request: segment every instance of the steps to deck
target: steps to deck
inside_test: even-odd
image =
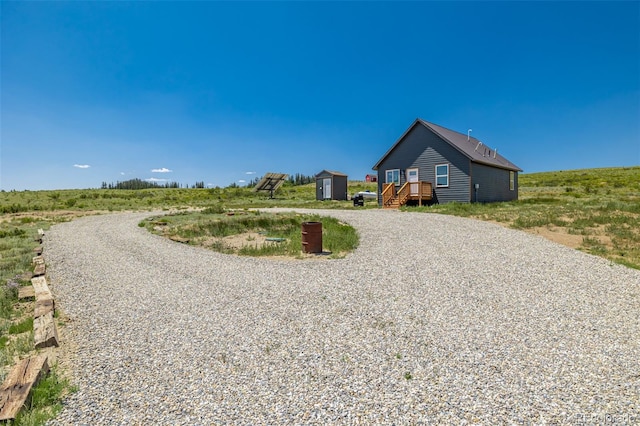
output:
[[[432,200],[433,196],[432,186],[430,182],[419,181],[417,182],[405,182],[396,192],[395,184],[385,184],[382,193],[382,204],[383,208],[392,209],[390,208],[397,209],[410,201],[414,201],[421,205],[425,202],[429,202]]]

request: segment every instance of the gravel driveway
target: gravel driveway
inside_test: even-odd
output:
[[[439,215],[379,210],[319,212],[351,223],[360,232],[361,246],[345,259],[321,261],[272,260],[225,255],[169,241],[136,225],[150,213],[121,214],[87,217],[54,226],[44,238],[48,272],[59,305],[71,319],[63,332],[72,349],[73,381],[80,389],[66,400],[63,411],[52,424],[191,425],[230,424],[351,424],[520,423],[601,424],[608,418],[623,424],[640,424],[640,271],[629,269],[530,235],[484,222]]]

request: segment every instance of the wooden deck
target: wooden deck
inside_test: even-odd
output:
[[[382,194],[382,204],[383,208],[394,208],[396,209],[406,204],[410,201],[416,201],[421,207],[424,203],[428,203],[432,198],[432,184],[429,182],[420,181],[418,182],[406,182],[397,192],[394,184],[384,184]]]

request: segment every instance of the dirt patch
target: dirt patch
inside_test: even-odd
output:
[[[53,211],[33,211],[9,214],[0,216],[0,223],[6,222],[10,222],[14,220],[18,221],[23,218],[29,218],[38,221],[66,222],[81,217],[111,213],[109,211],[99,210],[76,211],[62,210],[55,210]]]
[[[274,239],[258,232],[247,232],[245,233],[232,235],[221,238],[211,237],[197,244],[208,248],[216,246],[220,244],[226,249],[236,251],[248,246],[260,249],[265,246],[275,244],[281,244],[287,240]]]
[[[249,246],[257,248],[261,248],[269,244],[280,244],[279,242],[273,241],[268,241],[266,235],[255,232],[246,232],[248,233],[237,234],[225,237],[221,239],[217,238],[211,239],[204,243],[206,247],[207,244],[210,246],[218,242],[220,242],[229,249],[238,250],[246,246]]]
[[[541,236],[549,240],[574,249],[584,248],[584,239],[587,238],[595,241],[609,249],[613,249],[613,244],[611,238],[605,234],[605,226],[601,225],[596,228],[589,228],[589,233],[585,235],[569,233],[569,228],[565,227],[549,226],[545,226],[521,229],[525,232],[532,234]],[[502,222],[478,218],[510,229],[512,222]],[[564,219],[568,222],[572,221],[568,218]]]
[[[285,242],[274,241],[263,234],[255,232],[246,232],[248,233],[237,234],[221,238],[209,238],[201,242],[196,242],[196,244],[207,248],[211,248],[222,243],[225,249],[232,250],[236,252],[245,246],[249,246],[259,248],[272,244],[280,244]],[[301,252],[297,255],[286,255],[260,256],[260,258],[278,260],[330,260],[333,253],[325,251],[326,252],[314,254]]]
[[[585,247],[585,238],[594,241],[610,250],[614,248],[611,238],[607,235],[603,235],[604,230],[604,226],[593,229],[586,235],[576,234],[569,233],[567,228],[550,226],[552,227],[537,227],[529,229],[525,229],[525,231],[534,234],[539,235],[547,239],[574,249],[583,248]]]
[[[575,249],[579,248],[583,243],[583,236],[581,235],[569,234],[565,228],[551,227],[553,228],[543,227],[537,227],[524,230],[533,234],[539,235],[549,240]]]

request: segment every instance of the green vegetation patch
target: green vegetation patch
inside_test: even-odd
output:
[[[519,178],[519,201],[495,203],[452,203],[427,207],[403,207],[408,211],[424,211],[468,217],[497,222],[513,228],[534,232],[584,251],[636,269],[640,269],[640,167],[626,167],[523,174]],[[581,235],[577,244],[568,244],[565,235]]]
[[[359,242],[359,236],[354,228],[334,218],[315,215],[304,215],[293,213],[268,213],[246,210],[221,213],[215,208],[208,208],[200,212],[183,213],[147,219],[140,224],[153,232],[180,241],[209,248],[224,253],[251,256],[273,256],[302,257],[302,222],[322,222],[323,251],[333,258],[343,257],[356,248]]]
[[[33,318],[29,316],[23,319],[17,323],[11,324],[8,330],[8,334],[19,334],[29,332],[33,329]]]
[[[54,215],[49,212],[40,212],[42,205],[36,200],[43,197],[44,191],[36,193],[26,191],[22,193],[11,193],[12,197],[23,198],[23,204],[19,208],[17,202],[9,203],[0,202],[0,211],[8,214],[0,218],[0,368],[0,382],[4,381],[9,369],[18,359],[23,358],[34,351],[33,316],[33,304],[18,303],[18,288],[31,283],[25,273],[33,269],[32,260],[34,253],[33,249],[39,245],[33,238],[38,235],[38,229],[48,230],[52,223],[68,220],[64,215]],[[30,407],[23,409],[12,425],[42,425],[60,410],[60,397],[71,389],[67,381],[59,380],[56,369],[35,388]],[[60,195],[55,195],[49,199],[59,199]],[[10,193],[0,193],[5,197]]]
[[[18,303],[18,290],[20,286],[31,284],[24,274],[26,272],[32,270],[33,249],[39,245],[33,240],[38,233],[38,229],[48,229],[51,224],[48,220],[31,216],[23,216],[19,217],[3,217],[0,221],[0,368],[13,364],[15,357],[20,357],[33,350],[33,339],[32,335],[33,325],[33,311]]]
[[[234,185],[224,188],[159,188],[119,189],[83,189],[44,191],[0,191],[0,214],[14,214],[40,212],[47,213],[64,211],[76,213],[106,211],[127,211],[184,209],[192,207],[202,208],[217,203],[225,209],[235,208],[302,207],[307,208],[354,209],[352,201],[316,201],[316,183],[294,184],[288,181],[274,193],[274,198],[269,198],[269,192],[262,191],[256,192],[251,188]],[[377,184],[360,181],[349,181],[347,190],[348,194],[364,191],[377,192]],[[365,200],[365,208],[377,208],[377,200]]]
[[[54,418],[62,409],[61,401],[63,397],[69,393],[78,390],[73,386],[71,386],[68,380],[60,376],[57,366],[54,365],[50,370],[48,375],[39,382],[37,386],[33,388],[31,398],[28,405],[22,409],[15,420],[12,424],[16,426],[35,426],[44,425],[50,419]]]

